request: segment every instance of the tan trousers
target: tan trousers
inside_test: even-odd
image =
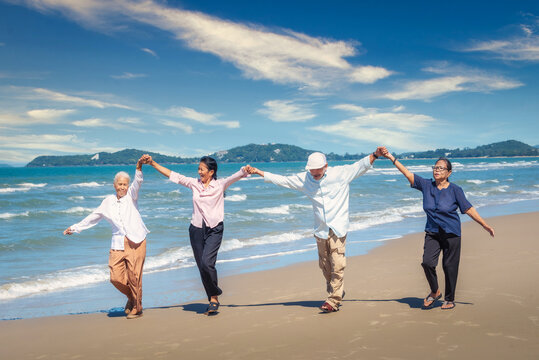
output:
[[[345,250],[345,244],[346,236],[338,238],[334,233],[330,228],[328,240],[316,237],[319,257],[319,265],[326,280],[328,296],[326,300],[332,307],[337,308],[340,306],[342,299],[344,288],[344,283],[343,278],[346,265]]]
[[[137,312],[142,312],[142,278],[143,266],[145,261],[146,251],[146,240],[137,244],[132,242],[125,236],[124,243],[124,250],[110,250],[109,260],[110,276],[111,283],[131,301]]]

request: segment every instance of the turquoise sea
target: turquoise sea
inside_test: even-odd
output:
[[[117,171],[126,171],[134,176],[134,166],[40,168],[0,168],[0,319],[11,319],[91,312],[113,312],[125,303],[124,297],[110,284],[107,264],[111,233],[109,224],[105,221],[93,228],[69,237],[61,234],[64,229],[86,216],[99,205],[105,196],[114,192],[111,181]],[[285,266],[293,263],[317,259],[316,244],[311,234],[313,216],[309,200],[300,193],[267,184],[259,177],[250,177],[233,184],[227,191],[225,206],[225,235],[218,259],[219,276],[224,276]],[[145,308],[174,305],[205,298],[189,244],[188,230],[192,209],[191,191],[170,182],[150,167],[143,169],[145,177],[140,193],[139,208],[145,222],[151,232],[148,236],[147,253],[143,283]],[[347,242],[347,256],[360,255],[388,241],[397,241],[405,234],[423,231],[425,218],[421,205],[421,193],[409,187],[407,180],[386,160],[378,160],[373,170],[352,182],[350,200],[350,230]],[[539,158],[454,159],[451,180],[463,188],[468,198],[483,217],[512,214],[539,210]],[[252,164],[263,170],[285,175],[303,171],[304,162]],[[432,160],[403,160],[406,167],[424,177],[431,177]],[[197,164],[169,166],[174,170],[188,176],[197,177]],[[237,171],[242,164],[221,164],[218,176],[227,176]],[[463,233],[463,241],[473,241]],[[331,166],[350,162],[332,162]]]

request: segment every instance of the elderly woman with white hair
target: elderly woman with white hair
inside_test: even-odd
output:
[[[64,235],[70,235],[92,227],[104,219],[112,225],[112,235],[111,248],[109,256],[110,280],[113,285],[128,298],[125,308],[128,320],[142,316],[142,274],[146,253],[146,236],[149,231],[146,227],[138,210],[138,193],[143,181],[142,164],[148,160],[143,156],[137,161],[135,179],[130,186],[130,176],[125,172],[118,172],[114,178],[114,186],[116,193],[106,197],[98,208],[80,222],[69,227],[64,231]]]

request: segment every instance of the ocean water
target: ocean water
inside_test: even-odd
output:
[[[111,233],[110,225],[105,221],[79,234],[64,236],[62,231],[86,216],[99,205],[105,196],[114,192],[112,181],[115,172],[126,171],[134,176],[135,165],[125,166],[46,168],[0,168],[0,319],[13,319],[79,313],[116,311],[126,300],[108,281],[109,276],[107,264]],[[317,259],[316,245],[312,235],[313,215],[310,201],[300,193],[263,182],[262,178],[255,176],[235,182],[227,191],[225,202],[225,228],[224,239],[218,258],[219,277],[285,266],[293,263]],[[191,191],[170,182],[150,167],[144,166],[145,179],[140,192],[139,209],[150,232],[147,238],[147,253],[143,282],[144,295],[143,303],[146,308],[174,305],[205,298],[189,243],[188,230],[192,209]],[[420,192],[410,188],[407,181],[389,161],[377,161],[373,170],[352,182],[350,200],[350,230],[347,242],[347,255],[360,255],[388,241],[397,241],[405,234],[423,231],[425,222]],[[539,158],[497,158],[493,159],[454,159],[451,181],[462,187],[468,198],[483,217],[529,212],[539,210]],[[263,170],[285,175],[303,171],[304,162],[252,164]],[[430,178],[433,160],[403,160],[404,164],[412,171],[424,177]],[[197,164],[169,166],[173,170],[197,178]],[[220,164],[219,176],[228,176],[238,170],[241,164]],[[339,165],[351,162],[333,162],[329,165]],[[319,276],[323,287],[323,277],[317,272],[312,276]],[[461,220],[469,221],[465,214]]]

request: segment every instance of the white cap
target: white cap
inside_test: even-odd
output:
[[[317,152],[316,152],[309,155],[306,167],[304,168],[307,170],[311,170],[318,169],[322,168],[327,164],[326,157],[323,153]]]

